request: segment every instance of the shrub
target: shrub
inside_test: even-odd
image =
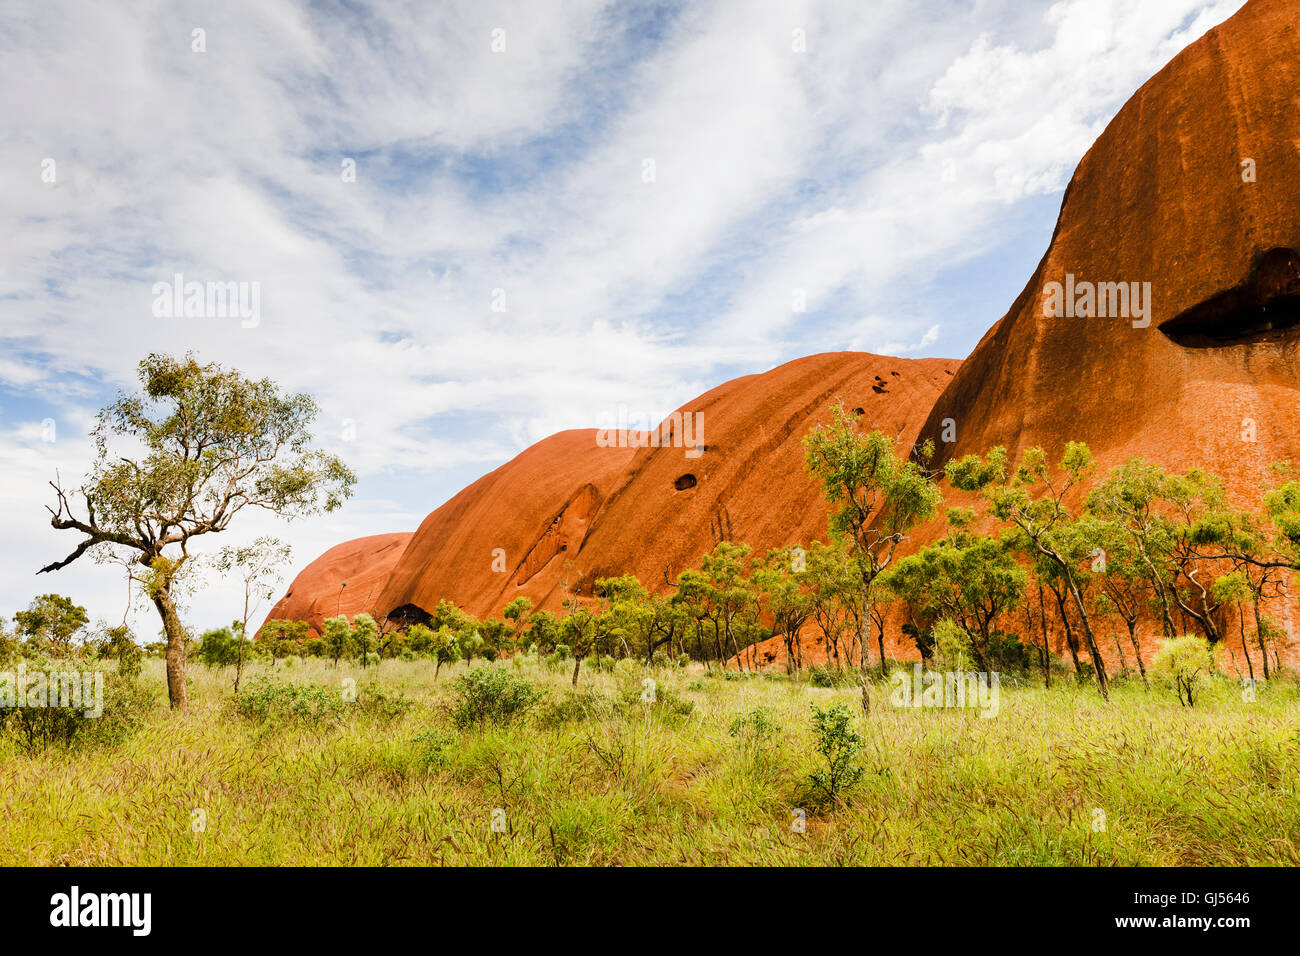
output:
[[[536,718],[538,724],[544,728],[555,728],[571,722],[575,722],[608,715],[614,711],[613,702],[603,694],[590,690],[566,690],[562,699],[544,702],[539,709]]]
[[[815,687],[828,688],[853,685],[857,683],[859,679],[857,673],[850,669],[838,668],[827,668],[815,666],[808,671],[808,679],[810,684]]]
[[[1152,669],[1174,685],[1181,704],[1189,707],[1194,706],[1194,698],[1204,678],[1214,671],[1214,665],[1210,646],[1204,638],[1192,636],[1163,640],[1152,661]]]
[[[347,705],[340,693],[314,684],[283,682],[267,676],[262,676],[251,680],[236,700],[236,712],[245,719],[274,724],[292,722],[304,723],[337,722],[342,716]]]
[[[777,729],[771,708],[764,706],[758,706],[737,716],[732,722],[729,728],[729,736],[761,741],[773,735]]]
[[[426,768],[441,768],[447,765],[449,752],[456,739],[452,733],[442,728],[435,728],[415,738],[415,742],[420,748],[416,759],[418,764]]]
[[[945,618],[936,623],[931,632],[931,637],[935,651],[936,669],[950,671],[968,670],[974,658],[970,652],[971,638],[967,631],[951,619]]]
[[[94,716],[94,702],[82,701],[82,705],[74,707],[50,706],[0,707],[0,733],[13,739],[19,748],[29,753],[36,753],[51,747],[114,746],[123,742],[140,727],[157,704],[158,686],[155,682],[138,680],[127,675],[95,669],[91,682],[102,681],[103,711]],[[46,703],[54,703],[58,692],[48,690],[43,699]],[[37,660],[38,670],[47,667],[48,661]]]
[[[1022,676],[1027,675],[1031,670],[1040,666],[1040,661],[1037,650],[1024,642],[1014,635],[998,632],[991,637],[984,652],[985,662],[992,672]]]
[[[210,668],[226,667],[237,663],[239,647],[238,641],[230,628],[208,630],[201,636],[200,645],[194,656],[202,663]]]
[[[410,711],[414,705],[413,701],[407,698],[400,692],[390,692],[377,682],[370,682],[358,688],[357,705],[359,712],[388,721],[398,719]]]
[[[808,777],[814,799],[828,803],[842,803],[843,794],[857,784],[863,775],[863,770],[857,761],[864,739],[851,727],[852,719],[849,709],[842,701],[824,709],[812,704],[812,722],[817,751],[826,762],[826,766],[813,771]]]
[[[542,699],[546,693],[529,681],[501,668],[483,667],[472,669],[455,681],[456,701],[451,714],[453,723],[462,729],[492,723],[508,723],[521,716]]]

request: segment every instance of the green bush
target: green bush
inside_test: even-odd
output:
[[[810,684],[815,687],[828,688],[857,685],[859,678],[858,673],[851,669],[845,668],[826,668],[815,666],[808,671],[808,679]]]
[[[230,628],[208,630],[201,635],[200,645],[194,656],[198,661],[211,668],[231,666],[237,663],[240,643]]]
[[[415,703],[399,691],[395,692],[387,690],[377,681],[371,681],[358,688],[357,707],[361,713],[387,721],[395,720],[403,716],[412,709]]]
[[[115,746],[129,738],[144,722],[158,702],[158,683],[96,668],[91,682],[102,681],[102,713],[93,713],[98,709],[92,702],[82,701],[80,706],[0,706],[0,734],[13,740],[19,748],[29,753],[38,753],[50,747]],[[44,674],[47,663],[42,659],[29,673],[39,670]],[[54,700],[56,691],[43,697],[47,704]],[[53,671],[67,670],[54,667]]]
[[[545,696],[545,692],[529,681],[502,668],[483,667],[473,669],[456,680],[454,685],[456,699],[451,716],[453,723],[462,729],[492,723],[508,723],[523,715]]]
[[[1213,656],[1209,643],[1203,638],[1192,636],[1185,636],[1179,638],[1163,640],[1152,660],[1152,670],[1175,688],[1181,705],[1190,707],[1194,705],[1196,696],[1204,680],[1215,671]]]
[[[1041,660],[1038,650],[1023,642],[1015,634],[997,633],[991,637],[984,652],[985,662],[992,672],[1006,675],[1025,676],[1035,669],[1041,667]]]
[[[303,683],[283,682],[267,676],[259,676],[249,682],[236,700],[236,711],[240,716],[253,721],[273,724],[294,722],[308,724],[337,722],[342,717],[348,705],[339,691],[327,689],[318,685]]]
[[[825,765],[812,772],[808,779],[814,801],[833,804],[843,802],[843,795],[860,781],[864,772],[857,759],[864,740],[852,727],[852,716],[844,702],[837,702],[825,709],[812,705],[812,722],[817,751],[825,761]]]
[[[757,741],[761,741],[773,735],[778,730],[771,708],[764,706],[758,706],[739,715],[733,720],[729,728],[729,735],[735,738],[751,739]]]
[[[434,728],[415,738],[415,743],[420,747],[416,760],[420,766],[431,769],[444,768],[448,763],[449,752],[456,741],[455,735],[443,728]]]

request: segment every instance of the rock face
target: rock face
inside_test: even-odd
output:
[[[849,409],[860,409],[866,426],[899,436],[902,448],[909,446],[934,399],[950,380],[960,363],[941,359],[909,360],[848,352],[818,354],[791,362],[767,372],[736,379],[709,391],[680,410],[702,416],[704,452],[694,459],[681,447],[640,449],[596,519],[578,559],[585,593],[597,577],[633,572],[649,587],[661,586],[697,561],[721,539],[747,543],[758,553],[773,547],[810,543],[827,537],[827,508],[819,488],[805,473],[802,439],[815,424],[829,420],[829,406],[840,400]]]
[[[325,552],[296,576],[288,590],[267,615],[267,619],[306,620],[311,626],[314,636],[318,636],[324,619],[340,614],[350,618],[362,612],[377,614],[378,599],[391,572],[413,536],[410,531],[362,537],[339,544]]]
[[[445,598],[477,615],[500,610],[515,596],[526,595],[538,605],[554,589],[586,538],[593,518],[620,479],[636,451],[627,447],[601,446],[596,429],[563,431],[533,445],[502,466],[467,487],[425,519],[393,571],[378,601],[387,611],[408,606],[430,612]]]
[[[849,352],[817,355],[720,385],[672,414],[655,432],[612,434],[591,430],[562,432],[534,445],[507,464],[475,483],[427,517],[394,570],[379,602],[387,610],[410,605],[430,612],[443,597],[480,616],[497,613],[516,596],[527,596],[539,607],[558,607],[565,590],[588,595],[599,576],[634,573],[651,589],[665,584],[724,538],[748,543],[758,550],[826,537],[826,510],[818,489],[803,472],[802,438],[837,399],[859,409],[875,425],[898,435],[904,448],[913,440],[923,416],[957,367],[956,361],[895,359]]]
[[[1022,294],[971,354],[930,414],[921,436],[935,439],[945,459],[1004,445],[1013,452],[1040,444],[1055,456],[1069,439],[1086,441],[1104,467],[1140,453],[1177,469],[1200,463],[1225,475],[1234,493],[1256,493],[1264,468],[1275,459],[1300,459],[1300,201],[1300,7],[1290,0],[1252,0],[1239,13],[1188,47],[1132,97],[1081,161],[1066,191],[1052,243]],[[1145,318],[1119,314],[1123,303],[1106,294],[1109,316],[1083,317],[1089,283],[1150,283],[1150,310]],[[1052,282],[1075,287],[1075,317],[1044,317]],[[946,419],[956,428],[956,442],[940,443]]]
[[[340,608],[344,614],[367,610],[380,616],[432,611],[443,598],[480,617],[496,613],[517,596],[528,596],[537,607],[557,608],[566,590],[587,595],[598,577],[633,572],[652,590],[694,564],[722,538],[749,543],[756,551],[825,539],[828,519],[820,491],[804,472],[802,438],[836,400],[860,411],[869,425],[899,436],[901,448],[910,446],[926,413],[960,364],[947,359],[909,360],[842,351],[813,356],[723,384],[686,405],[652,433],[572,430],[545,439],[469,486],[428,516],[407,543],[378,553],[362,539],[333,548],[304,571],[270,616],[319,620],[334,613],[342,580],[349,579]],[[373,601],[361,601],[356,562],[368,561],[365,591],[375,590]]]

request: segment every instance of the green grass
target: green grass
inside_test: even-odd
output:
[[[1090,686],[1003,686],[999,716],[987,720],[970,711],[890,709],[885,686],[876,687],[872,714],[862,717],[855,687],[819,688],[784,678],[725,679],[693,670],[655,670],[658,704],[641,703],[643,669],[624,663],[607,673],[583,671],[578,698],[570,698],[567,672],[498,664],[545,687],[547,698],[508,724],[459,730],[452,721],[453,683],[466,666],[445,667],[436,684],[430,663],[389,661],[362,671],[310,660],[276,668],[278,680],[315,683],[333,693],[351,676],[362,694],[337,717],[240,716],[232,705],[229,674],[191,665],[191,709],[173,716],[161,701],[140,731],[116,745],[28,754],[0,739],[0,863],[7,865],[433,864],[546,865],[805,865],[1300,864],[1300,693],[1290,681],[1263,686],[1251,704],[1225,679],[1209,685],[1195,710],[1180,707],[1172,692],[1119,682],[1107,706]],[[816,764],[809,707],[839,700],[853,707],[865,774],[844,805],[807,813],[806,832],[793,832],[792,818]],[[496,809],[504,811],[505,833],[491,829]],[[158,680],[162,665],[150,661],[147,679]],[[763,706],[762,720],[737,721]],[[377,705],[371,681],[389,697]],[[197,833],[195,810],[207,817]]]

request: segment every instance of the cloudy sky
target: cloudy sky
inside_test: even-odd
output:
[[[1045,248],[1072,167],[1127,97],[1181,48],[1240,7],[1240,0],[970,0],[858,0],[652,3],[588,0],[152,3],[7,0],[0,25],[0,536],[0,614],[10,614],[49,589],[72,595],[97,618],[121,620],[127,595],[119,570],[85,562],[37,579],[34,569],[71,551],[76,535],[48,528],[49,479],[79,480],[91,456],[86,429],[150,351],[189,351],[315,395],[322,408],[318,439],[359,471],[357,494],[339,514],[287,527],[256,516],[217,545],[275,532],[295,544],[295,572],[332,543],[362,534],[407,529],[470,481],[557,429],[609,424],[624,406],[633,422],[656,419],[718,382],[816,352],[845,349],[963,358],[1019,292]],[[153,286],[180,273],[187,281],[259,283],[259,319],[158,317]],[[200,629],[229,622],[238,605],[230,586],[214,580],[192,599],[188,621]],[[141,636],[153,640],[159,625],[148,613],[134,617]]]

